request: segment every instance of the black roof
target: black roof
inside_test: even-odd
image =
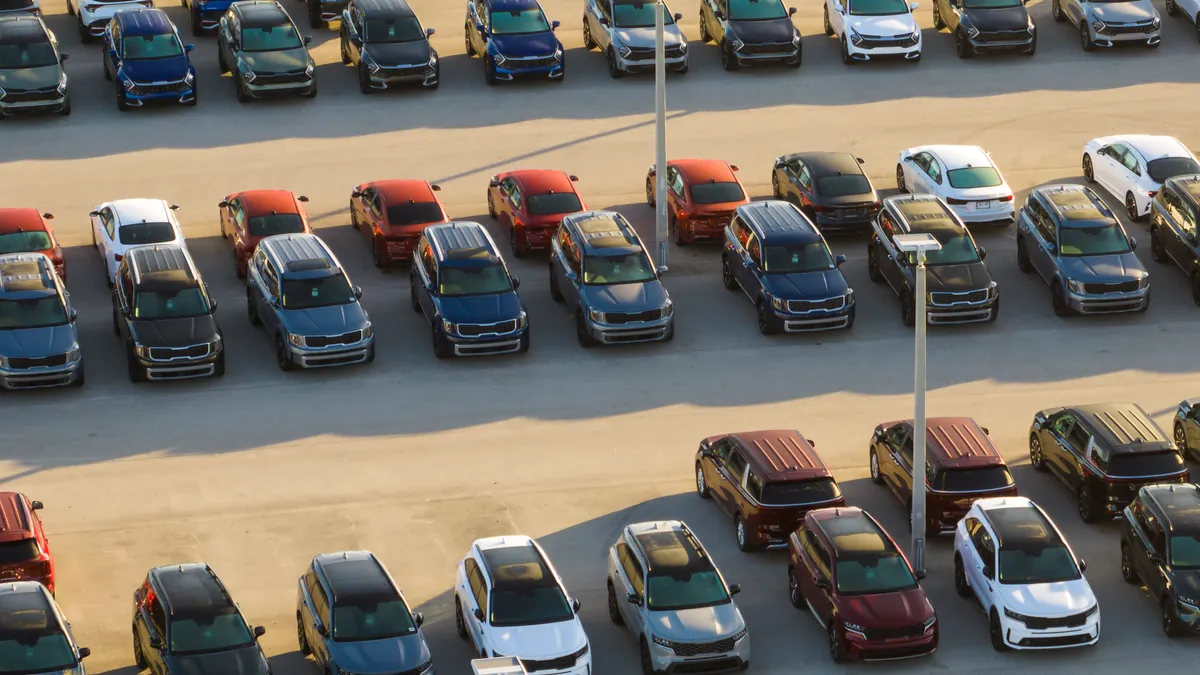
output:
[[[414,12],[405,0],[354,0],[354,5],[364,12],[367,18],[415,18]]]
[[[139,289],[170,291],[198,287],[199,281],[195,269],[185,248],[177,245],[138,246],[127,253],[134,273],[134,283]]]
[[[373,558],[321,560],[319,564],[332,592],[332,599],[335,606],[355,603],[364,600],[375,602],[399,598],[399,594],[378,562]]]
[[[1058,215],[1063,226],[1093,226],[1098,222],[1116,222],[1115,217],[1098,195],[1086,187],[1072,184],[1040,186],[1036,190],[1052,211]]]
[[[153,574],[161,591],[166,611],[173,618],[188,616],[208,616],[225,613],[233,608],[233,602],[209,567],[201,565],[182,565],[173,567],[165,567],[154,569]]]
[[[1181,528],[1195,531],[1200,524],[1200,487],[1194,484],[1153,485],[1144,487],[1142,491],[1148,498],[1158,505],[1165,519],[1165,527],[1169,532]]]
[[[638,533],[634,536],[647,562],[649,574],[660,573],[664,574],[702,572],[713,568],[713,563],[705,551],[689,530],[682,528],[658,529]]]
[[[34,587],[27,587],[17,591],[0,593],[0,635],[23,630],[39,630],[45,626],[57,625],[57,618],[45,594]]]
[[[858,556],[875,556],[899,553],[895,545],[880,525],[862,510],[847,510],[835,517],[815,519],[816,523],[829,540],[838,558],[852,558]]]
[[[1095,404],[1070,408],[1072,412],[1090,428],[1096,438],[1115,451],[1147,451],[1173,449],[1173,443],[1144,410],[1135,404]]]
[[[242,20],[242,27],[261,27],[276,26],[291,22],[290,16],[278,2],[265,0],[241,0],[231,5],[237,8]]]
[[[483,549],[481,553],[493,588],[499,589],[538,586],[558,585],[547,564],[533,544],[529,543],[524,545],[506,546]]]
[[[0,16],[0,44],[36,42],[39,37],[45,40],[50,38],[40,17],[28,15],[18,15],[16,16]]]
[[[1178,176],[1168,179],[1167,183],[1176,189],[1184,198],[1189,200],[1195,205],[1200,206],[1200,174],[1190,174],[1188,175]]]
[[[810,168],[814,178],[818,178],[836,175],[848,175],[853,174],[860,175],[864,173],[857,158],[850,153],[817,151],[818,152],[803,152],[787,155],[781,158],[787,161],[798,159],[805,162]]]
[[[1064,543],[1053,525],[1037,507],[1031,503],[1025,506],[1006,507],[987,509],[985,513],[996,535],[998,545],[1002,548],[1030,548],[1034,549],[1060,545]]]
[[[763,244],[809,243],[821,239],[817,229],[801,211],[791,203],[778,200],[768,200],[749,203],[738,207],[736,212],[758,237]]]

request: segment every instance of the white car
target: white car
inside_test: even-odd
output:
[[[836,36],[841,43],[842,60],[847,65],[879,58],[900,58],[915,62],[921,59],[922,41],[921,32],[913,13],[920,3],[903,0],[824,0],[824,28],[826,36]]]
[[[1100,634],[1100,616],[1098,603],[1084,575],[1086,563],[1077,557],[1049,516],[1036,504],[1024,496],[978,499],[958,524],[955,533],[955,589],[961,597],[976,597],[988,616],[992,646],[996,651],[1050,649],[1096,644]]]
[[[98,41],[112,17],[119,11],[144,7],[154,7],[153,0],[66,0],[66,8],[68,15],[77,17],[77,25],[81,41],[85,44]]]
[[[111,287],[121,261],[129,249],[139,246],[155,244],[175,244],[187,247],[179,223],[174,212],[180,208],[159,199],[122,199],[98,205],[90,214],[93,246],[97,248],[104,264],[108,281]]]
[[[589,641],[578,616],[580,602],[569,597],[560,577],[539,545],[529,537],[517,535],[477,539],[458,566],[455,588],[455,616],[458,635],[472,642],[476,652],[485,657],[507,656],[520,658],[529,672],[552,671],[554,675],[591,675],[591,658]]]
[[[1176,17],[1181,14],[1187,19],[1193,23],[1196,29],[1197,38],[1200,39],[1200,0],[1166,0],[1165,7],[1168,16]]]
[[[1082,170],[1086,181],[1098,183],[1115,198],[1122,200],[1129,218],[1136,221],[1144,220],[1151,213],[1151,202],[1166,179],[1176,176],[1200,173],[1200,163],[1189,149],[1177,139],[1169,136],[1139,135],[1120,135],[1093,139],[1083,147]]]
[[[966,224],[1011,224],[1015,218],[1014,195],[999,169],[985,150],[977,146],[941,145],[929,145],[910,148],[900,153],[896,169],[897,186],[900,192],[932,194],[942,198]]]

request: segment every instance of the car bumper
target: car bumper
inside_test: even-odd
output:
[[[897,660],[929,656],[936,652],[938,644],[938,634],[936,630],[930,630],[917,638],[900,638],[888,640],[869,640],[859,634],[848,631],[845,632],[845,648],[848,656],[865,661]]]
[[[1097,33],[1094,29],[1089,27],[1095,45],[1099,47],[1133,46],[1138,45],[1152,46],[1161,43],[1160,31],[1156,30],[1150,33],[1133,33],[1117,34]]]
[[[228,10],[230,2],[221,2],[219,3],[197,3],[197,9],[200,19],[200,27],[205,30],[215,30],[219,25],[220,19]]]
[[[751,658],[750,640],[748,635],[735,643],[733,650],[722,653],[706,654],[695,656],[679,656],[673,650],[654,643],[650,647],[652,666],[656,672],[662,671],[671,675],[687,673],[717,673],[741,670],[748,666]]]
[[[176,91],[145,93],[125,91],[125,100],[128,105],[134,107],[140,107],[158,104],[183,104],[193,102],[196,97],[196,91],[194,87],[189,87]]]
[[[812,332],[843,329],[851,326],[856,309],[856,303],[852,302],[836,310],[816,310],[795,313],[783,311],[772,310],[781,323],[784,331],[789,333]]]
[[[1180,628],[1187,632],[1196,634],[1200,632],[1200,608],[1183,603],[1177,603],[1177,622]]]
[[[30,101],[8,101],[0,100],[0,115],[11,116],[30,114],[56,113],[62,111],[69,103],[69,97],[66,93],[55,98]]]
[[[370,337],[353,344],[337,344],[319,348],[297,347],[288,342],[287,346],[288,354],[293,364],[306,369],[350,365],[366,362],[374,353],[374,335]]]
[[[1100,619],[1098,613],[1088,618],[1087,623],[1080,627],[1037,630],[1028,629],[1024,624],[1004,616],[1000,619],[1005,641],[1011,648],[1021,650],[1036,650],[1057,649],[1096,644],[1099,638],[1100,632]]]
[[[725,228],[729,225],[732,214],[721,216],[700,216],[684,219],[677,219],[676,226],[684,234],[698,240],[723,240],[725,236]]]
[[[1027,51],[1035,44],[1035,35],[1030,35],[1025,38],[998,40],[981,40],[977,38],[969,40],[973,51],[980,54],[1011,52],[1022,52]]]
[[[927,324],[931,325],[976,323],[991,321],[998,310],[999,300],[998,295],[985,301],[976,303],[966,303],[955,305],[927,305]]]
[[[481,337],[469,337],[457,335],[446,335],[445,339],[452,347],[455,356],[478,356],[495,355],[515,353],[528,348],[529,332],[529,326],[511,333]]]
[[[955,213],[964,223],[969,225],[992,224],[1011,224],[1015,219],[1015,208],[1011,200],[1007,202],[999,202],[1004,206],[997,208],[979,210],[956,206],[952,207]]]
[[[619,324],[597,323],[588,318],[587,323],[588,331],[593,339],[603,344],[612,344],[663,341],[673,332],[673,314],[667,317],[653,321]]]
[[[820,213],[815,214],[814,222],[822,233],[861,233],[870,230],[872,222],[878,211],[873,211],[862,217],[846,218],[838,217],[830,214]]]
[[[426,87],[431,87],[437,85],[440,79],[440,72],[439,68],[424,65],[414,67],[382,68],[368,76],[372,88],[383,90],[393,86],[419,84]]]
[[[654,72],[656,65],[655,59],[638,59],[630,60],[618,55],[618,64],[621,70],[630,73],[635,73]],[[670,70],[682,70],[688,67],[688,57],[685,53],[684,55],[665,59],[665,65]]]
[[[83,360],[81,358],[62,366],[42,367],[24,369],[6,368],[0,369],[0,388],[8,390],[40,388],[49,388],[69,385],[80,381],[83,376]]]
[[[319,13],[321,20],[328,22],[341,19],[343,13],[349,2],[339,0],[324,2],[319,2]]]
[[[223,356],[223,347],[201,358],[189,359],[183,358],[169,361],[148,359],[139,356],[137,360],[139,365],[145,370],[146,379],[151,381],[191,379],[215,376],[217,363]]]
[[[760,65],[787,63],[791,63],[802,57],[802,51],[799,47],[794,49],[765,53],[746,53],[734,50],[734,55],[739,65]]]
[[[565,73],[565,61],[561,61],[553,65],[528,66],[524,67],[519,65],[519,61],[513,60],[508,60],[502,65],[496,65],[493,70],[496,79],[506,81],[529,78],[539,78],[558,79],[563,77]]]
[[[1123,293],[1089,294],[1067,292],[1068,305],[1075,311],[1081,314],[1101,314],[1135,312],[1141,310],[1149,300],[1149,288]]]
[[[542,250],[549,249],[554,235],[558,228],[558,224],[548,226],[532,225],[527,225],[516,230],[514,234],[525,246],[529,250]]]
[[[382,258],[389,264],[400,264],[402,263],[411,264],[413,254],[421,236],[417,235],[410,238],[402,238],[385,241],[381,248]]]
[[[310,94],[316,87],[316,79],[311,77],[308,81],[273,84],[260,84],[244,83],[245,92],[252,98],[260,99]]]
[[[880,46],[866,47],[848,42],[847,50],[852,59],[859,61],[882,60],[914,60],[920,58],[922,51],[922,45],[919,40],[914,46]]]

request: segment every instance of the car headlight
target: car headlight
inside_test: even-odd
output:
[[[673,305],[672,301],[668,298],[665,305],[660,309],[660,318],[667,318],[673,314]]]
[[[68,78],[65,70],[62,74],[59,82],[57,88],[58,93],[62,94],[65,93],[68,85]],[[1,94],[0,98],[2,98]]]
[[[987,288],[988,296],[990,297],[994,297],[998,295],[998,286],[997,282],[993,281],[989,283]]]
[[[977,37],[980,33],[979,29],[973,26],[969,26],[968,31],[967,30],[969,38],[973,39]]]
[[[348,671],[339,667],[337,669],[337,675],[355,675],[352,671]]]
[[[427,66],[432,68],[437,67],[438,63],[438,57],[436,53],[432,54],[427,64]]]
[[[1092,26],[1096,33],[1101,33],[1106,32],[1107,26],[1104,22],[1099,20],[1095,20],[1092,25]]]
[[[213,336],[208,342],[212,351],[215,351],[221,347],[223,340],[219,333]]]
[[[1085,612],[1085,616],[1089,617],[1098,613],[1099,609],[1098,602],[1090,608]]]
[[[1084,293],[1084,283],[1076,280],[1067,279],[1068,290],[1075,293]]]
[[[574,661],[577,661],[588,653],[590,648],[590,644],[586,643],[578,650],[567,657],[568,658]]]
[[[489,49],[496,65],[501,65],[505,64],[507,60],[503,53],[500,52],[498,47],[495,47],[495,41],[489,41]]]
[[[628,57],[632,53],[632,49],[628,46],[624,44],[620,44],[619,51],[622,57]]]
[[[735,643],[743,639],[748,636],[748,631],[746,627],[743,627],[740,631],[735,634],[731,639]]]
[[[1007,617],[1013,620],[1023,623],[1027,623],[1030,617],[1016,612],[1009,609],[1005,608],[1004,613]]]
[[[1155,15],[1152,21],[1152,24],[1155,29],[1159,28],[1161,24],[1161,20],[1159,16]]]
[[[8,358],[4,356],[0,356],[0,368],[7,368],[8,366]]]
[[[370,55],[368,51],[363,50],[361,53],[361,61],[368,69],[373,74],[379,71],[380,67]],[[311,65],[310,67],[310,75],[311,73]]]
[[[735,50],[740,50],[745,46],[743,41],[742,41],[735,35],[730,34],[728,37],[728,41]]]
[[[314,64],[310,62],[306,68],[305,75],[311,77],[314,72]]]
[[[449,320],[443,319],[442,324],[443,331],[448,334],[455,334],[455,324]]]
[[[418,671],[419,675],[433,675],[434,671],[434,665],[432,659],[429,662],[419,667]]]
[[[67,354],[67,360],[73,362],[79,360],[81,353],[80,346],[77,344],[71,348]]]
[[[848,289],[844,297],[844,301],[845,305],[849,305],[854,303],[855,298],[855,294],[853,289]]]
[[[1194,610],[1200,609],[1200,604],[1195,599],[1188,596],[1177,595],[1176,600],[1181,604],[1187,605],[1190,608]]]
[[[678,46],[681,53],[686,54],[688,49],[688,44],[686,41],[682,41]]]
[[[373,327],[372,323],[368,320],[362,330],[362,339],[369,339],[373,337]]]
[[[1031,35],[1036,31],[1036,26],[1031,15],[1028,19],[1027,30]]]
[[[560,45],[555,49],[554,56],[554,60],[562,61],[563,57],[563,51]]]
[[[865,636],[865,629],[860,625],[854,623],[848,622],[843,621],[842,624],[845,630],[857,633]]]
[[[242,74],[244,81],[251,84],[256,78],[256,74],[252,71],[248,65],[243,59],[239,58],[237,62],[237,68]]]
[[[522,310],[519,315],[517,321],[517,329],[524,329],[528,324],[528,320],[526,311]]]
[[[140,345],[135,346],[135,352],[138,357],[142,359],[150,359],[150,348],[146,346]]]
[[[1138,281],[1138,289],[1145,289],[1149,287],[1150,283],[1150,279],[1149,275],[1141,277]]]
[[[120,81],[126,90],[132,92],[137,86],[122,70],[118,70],[117,75],[118,80]]]
[[[927,631],[935,624],[937,620],[936,615],[932,615],[923,621],[922,624],[923,628]]]
[[[288,342],[293,346],[302,348],[306,346],[305,336],[289,333],[287,335]]]
[[[605,313],[592,309],[590,309],[588,313],[590,319],[594,322],[601,323],[605,323]]]
[[[190,72],[188,72],[184,79],[185,84],[191,86],[194,82],[194,75]]]
[[[1,87],[0,88],[0,100],[4,99],[6,95],[6,91]]]
[[[863,38],[855,30],[851,29],[850,32],[850,42],[856,46],[860,45],[863,41]]]
[[[776,310],[783,311],[786,307],[786,302],[778,297],[771,297],[770,302],[771,306]]]
[[[653,636],[652,639],[655,644],[672,650],[674,649],[674,643],[658,636]]]

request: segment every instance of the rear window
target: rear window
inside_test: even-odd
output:
[[[440,222],[445,219],[440,206],[437,202],[411,202],[394,206],[388,206],[387,211],[387,219],[390,225],[401,226]]]
[[[577,195],[573,193],[554,193],[550,194],[530,195],[527,199],[527,206],[532,215],[546,215],[562,213],[574,213],[582,210],[582,205]]]
[[[700,204],[712,204],[738,202],[745,200],[745,194],[738,182],[713,182],[711,183],[700,183],[692,186],[690,190],[693,202]]]
[[[871,193],[872,189],[870,183],[864,175],[856,174],[844,174],[818,178],[816,183],[818,192],[826,197],[837,197]]]
[[[831,478],[822,478],[813,480],[769,482],[764,485],[762,491],[761,503],[765,505],[784,505],[818,503],[833,500],[843,495],[836,481]]]
[[[268,215],[249,217],[248,227],[250,236],[263,237],[284,234],[300,233],[304,232],[304,224],[300,214],[272,214]]]
[[[15,541],[0,543],[0,565],[16,564],[28,562],[39,557],[41,552],[36,539],[30,538]]]
[[[971,168],[955,169],[948,171],[948,179],[951,187],[958,189],[983,188],[1000,186],[1003,182],[998,172],[993,167],[975,167]]]
[[[1185,468],[1185,464],[1180,454],[1174,451],[1150,453],[1114,453],[1110,459],[1108,471],[1108,475],[1115,477],[1146,477],[1167,475],[1182,472]]]
[[[168,223],[140,223],[123,226],[119,230],[120,243],[124,245],[146,245],[173,241],[175,237],[173,227]]]
[[[23,232],[16,232],[0,235],[0,254],[44,251],[52,248],[53,244],[48,234],[43,231],[25,231]]]
[[[1015,484],[1013,478],[1006,466],[994,466],[990,467],[944,470],[937,473],[934,479],[933,490],[949,492],[980,492],[1001,489]]]

